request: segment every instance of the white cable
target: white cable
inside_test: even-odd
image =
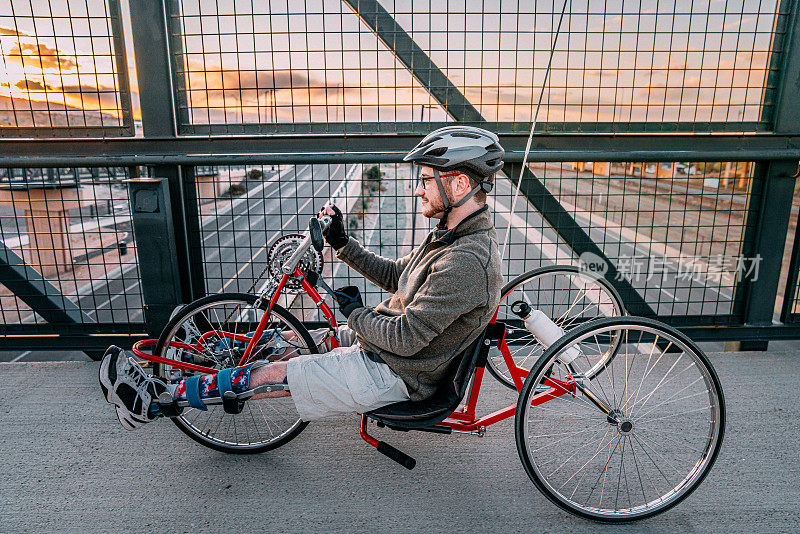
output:
[[[516,203],[519,193],[522,179],[527,166],[527,162],[534,132],[537,122],[538,116],[551,66],[556,45],[568,0],[564,0],[556,32],[551,46],[549,58],[536,109],[534,115],[531,128],[527,142],[520,173],[511,207],[506,234],[501,252],[501,261],[504,257],[510,236],[511,227]]]

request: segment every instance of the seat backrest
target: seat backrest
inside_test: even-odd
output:
[[[458,356],[454,358],[445,380],[442,381],[441,390],[436,394],[444,394],[446,390],[448,396],[455,399],[456,404],[463,399],[468,385],[476,367],[484,364],[489,347],[483,343],[491,338],[490,332],[500,323],[494,323],[487,326],[470,345],[467,346]]]
[[[480,334],[455,360],[452,365],[454,369],[452,377],[449,381],[452,382],[453,391],[458,396],[459,400],[463,398],[472,375],[481,356],[481,350],[483,347],[483,343],[487,336],[485,328]]]

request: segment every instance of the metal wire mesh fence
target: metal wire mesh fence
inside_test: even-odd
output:
[[[181,131],[188,133],[417,131],[431,129],[427,123],[449,122],[454,107],[474,106],[475,114],[458,120],[486,120],[500,131],[528,131],[541,90],[545,91],[538,129],[554,131],[760,131],[770,129],[774,96],[773,71],[782,59],[787,11],[774,1],[685,2],[570,0],[558,33],[562,2],[553,0],[531,2],[450,0],[446,2],[341,0],[320,0],[252,2],[177,0],[171,3],[171,27]],[[544,84],[551,46],[554,50],[551,73]]]
[[[5,169],[0,172],[0,246],[5,265],[33,284],[20,289],[19,280],[11,276],[0,281],[1,332],[5,335],[30,330],[31,324],[40,327],[39,331],[59,331],[73,327],[85,332],[141,332],[143,320],[136,242],[132,229],[127,187],[122,181],[129,174],[125,168],[73,168],[69,169]]]
[[[545,185],[618,269],[616,278],[628,281],[651,307],[655,314],[662,317],[719,316],[737,314],[737,282],[748,276],[757,280],[759,259],[747,256],[748,244],[744,239],[748,202],[757,202],[750,194],[752,163],[729,164],[712,163],[686,164],[672,162],[647,164],[641,163],[613,164],[594,162],[591,175],[583,164],[573,164],[566,168],[542,169],[541,174]]]
[[[0,5],[0,137],[68,137],[118,135],[132,135],[133,123],[124,44],[122,37],[118,0],[47,1],[43,2],[28,0],[1,0]]]
[[[487,201],[504,255],[503,274],[506,282],[531,269],[548,265],[570,265],[607,274],[613,267],[615,285],[629,288],[649,306],[651,315],[681,324],[702,325],[742,324],[744,309],[743,282],[758,282],[762,259],[753,251],[752,212],[759,204],[752,163],[705,162],[663,163],[566,162],[531,165],[531,170],[561,207],[552,211],[537,209],[535,199],[516,194],[513,183],[501,176]],[[43,330],[82,328],[86,331],[141,333],[145,325],[142,283],[128,187],[122,180],[131,174],[126,168],[6,169],[0,178],[0,242],[13,267],[36,270],[23,275],[48,285],[61,300],[48,310],[66,312],[72,319],[49,316],[41,293],[23,293],[7,280],[2,280],[3,335],[27,331],[32,324]],[[403,257],[422,241],[437,220],[423,217],[416,193],[416,170],[407,164],[316,164],[194,167],[194,193],[187,200],[196,202],[198,218],[194,242],[199,243],[205,293],[260,292],[279,275],[280,242],[306,229],[308,220],[327,202],[335,202],[345,212],[347,232],[374,253],[391,258]],[[334,287],[359,285],[368,305],[375,305],[388,296],[325,249],[321,256],[323,277]],[[301,295],[289,293],[281,303],[306,322],[320,321],[314,304]],[[600,255],[577,252],[589,242],[599,247]],[[169,258],[176,251],[161,251]]]

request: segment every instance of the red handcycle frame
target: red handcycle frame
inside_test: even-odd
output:
[[[331,349],[340,346],[335,334],[338,325],[333,312],[315,287],[311,285],[300,268],[296,267],[293,273],[283,275],[270,300],[269,304],[256,329],[251,337],[245,335],[226,332],[211,331],[204,333],[194,345],[178,342],[170,342],[170,346],[198,352],[202,350],[202,342],[209,337],[225,338],[248,343],[238,365],[244,365],[249,359],[268,322],[273,307],[290,278],[299,280],[302,288],[310,297],[328,321],[333,333],[330,339]],[[476,369],[467,397],[467,402],[454,411],[445,420],[434,426],[460,432],[473,432],[482,434],[487,426],[514,416],[516,411],[516,403],[478,418],[476,410],[481,385],[486,367],[481,366]],[[155,363],[164,364],[180,369],[212,374],[216,374],[219,370],[212,368],[146,353],[141,349],[158,344],[158,339],[145,339],[134,344],[132,350],[136,356]],[[551,388],[537,393],[532,397],[531,404],[536,406],[568,393],[574,395],[576,388],[574,382],[566,382],[548,377],[542,384]],[[497,344],[508,367],[517,391],[521,392],[528,370],[516,366],[505,341],[506,327]],[[366,432],[367,416],[361,415],[360,433],[362,438],[376,448],[380,442]],[[490,322],[495,324],[499,307]],[[508,296],[503,294],[501,300]]]

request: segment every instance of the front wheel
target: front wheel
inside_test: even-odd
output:
[[[256,297],[248,294],[234,293],[213,295],[199,299],[181,309],[167,324],[153,353],[163,357],[191,362],[218,369],[237,366],[247,343],[232,336],[251,337],[265,312],[266,302],[256,309]],[[234,415],[226,413],[221,405],[208,406],[207,412],[185,407],[181,416],[173,418],[173,422],[192,439],[210,448],[228,453],[259,453],[279,447],[297,436],[308,425],[298,417],[291,397],[246,401],[242,413]],[[305,327],[284,308],[274,304],[260,344],[253,358],[277,361],[303,354],[318,353],[317,348]],[[155,372],[168,383],[176,383],[194,373],[166,365],[156,365]],[[175,345],[182,344],[196,346],[198,350],[189,350]]]
[[[561,508],[585,518],[606,522],[626,522],[653,516],[676,505],[698,487],[711,468],[719,452],[724,433],[725,413],[723,392],[716,374],[705,355],[687,336],[662,323],[645,318],[621,317],[595,320],[573,330],[551,346],[534,366],[527,378],[518,400],[515,423],[517,448],[526,472],[540,491]],[[622,339],[616,355],[595,378],[587,379],[580,368],[591,363],[578,358],[567,366],[558,361],[559,354],[571,347],[590,345],[617,334]]]

